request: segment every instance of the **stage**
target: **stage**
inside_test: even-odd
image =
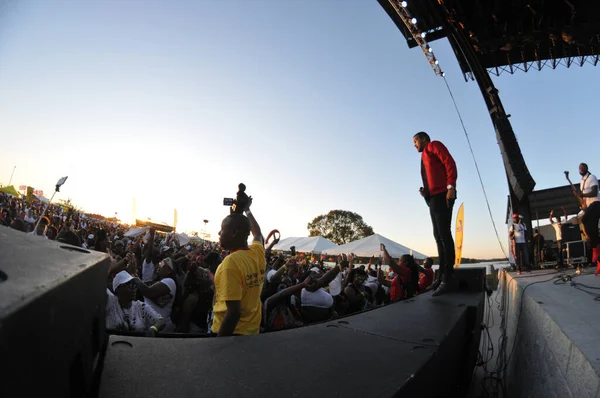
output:
[[[518,276],[514,273],[500,272],[500,293],[496,301],[506,317],[506,347],[499,361],[506,367],[506,381],[507,397],[600,397],[600,297],[600,277],[593,277],[594,268],[583,268],[582,275],[576,275],[574,269],[560,272],[553,270],[540,270]]]

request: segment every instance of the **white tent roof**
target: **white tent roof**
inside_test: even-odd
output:
[[[393,258],[397,258],[405,254],[412,254],[417,259],[425,259],[427,256],[421,253],[414,251],[379,234],[375,234],[368,237],[343,245],[337,246],[326,250],[322,253],[329,255],[338,255],[344,253],[353,253],[360,257],[369,257],[373,256],[378,257],[381,253],[380,246],[381,242],[385,245],[388,252]]]
[[[282,240],[276,245],[273,248],[273,250],[280,251],[289,251],[292,246],[295,246],[297,252],[304,253],[320,253],[325,250],[335,247],[335,243],[332,242],[320,236],[316,237],[306,237],[302,238],[294,237],[286,238]]]

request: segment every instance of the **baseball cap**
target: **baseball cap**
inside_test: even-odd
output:
[[[93,234],[89,234],[87,238],[89,239],[93,239],[94,237],[94,235]]]
[[[121,272],[117,273],[113,280],[113,291],[117,292],[116,291],[117,289],[121,284],[124,284],[129,282],[134,279],[133,278],[127,271],[119,271]]]

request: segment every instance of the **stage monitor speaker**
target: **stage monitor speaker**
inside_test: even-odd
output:
[[[485,267],[469,268],[459,268],[454,269],[453,277],[452,277],[448,285],[448,291],[452,292],[475,293],[484,291],[484,282],[487,272]]]
[[[38,397],[50,395],[60,397],[87,397],[92,390],[93,373],[105,338],[105,310],[107,277],[109,258],[106,254],[91,251],[49,240],[0,226],[0,373],[2,377],[0,392],[3,397]]]

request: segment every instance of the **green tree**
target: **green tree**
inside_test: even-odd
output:
[[[332,210],[324,215],[320,215],[313,219],[307,226],[309,232],[309,236],[321,236],[339,245],[351,242],[374,234],[372,227],[366,224],[363,219],[359,214],[353,212],[342,210]]]

